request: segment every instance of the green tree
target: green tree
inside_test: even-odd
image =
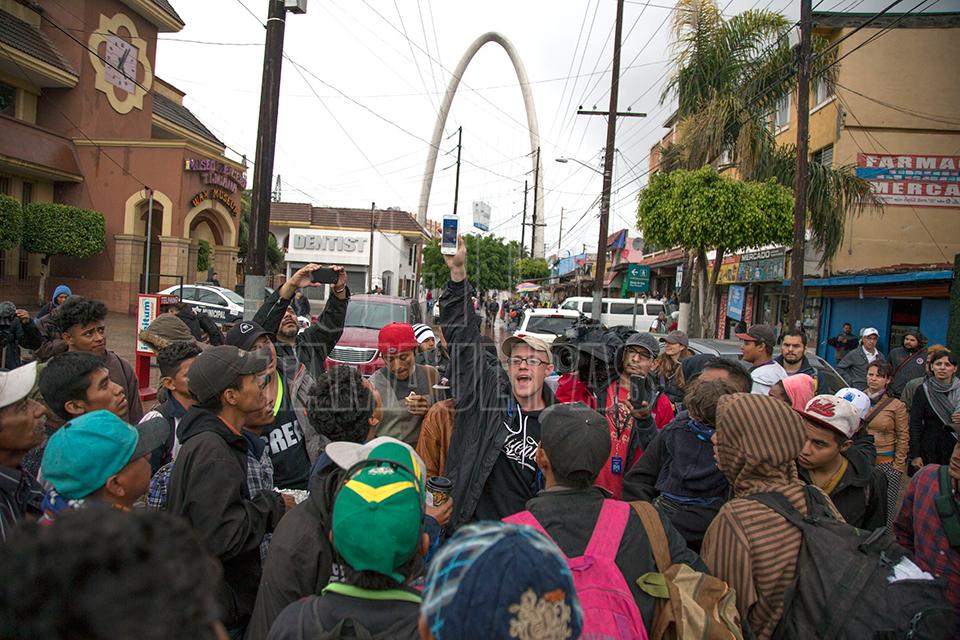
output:
[[[39,287],[39,301],[46,301],[45,286],[52,258],[59,255],[83,258],[95,256],[103,252],[105,239],[105,223],[103,215],[98,212],[62,204],[44,203],[33,203],[25,206],[22,246],[28,252],[42,255],[42,266]]]
[[[480,291],[495,290],[511,290],[519,280],[517,263],[521,250],[518,242],[512,241],[508,242],[499,237],[491,235],[482,236],[472,234],[463,236],[467,248],[468,272],[470,283]],[[433,289],[443,287],[449,278],[449,273],[440,250],[439,240],[433,238],[424,246],[421,273],[421,281],[424,287]]]
[[[197,266],[196,270],[199,272],[207,272],[211,267],[211,248],[209,242],[203,238],[198,241],[197,262]]]
[[[23,230],[23,215],[21,206],[19,201],[9,196],[4,195],[0,195],[0,251],[6,251],[14,248],[20,244]]]
[[[239,221],[238,242],[238,262],[245,263],[249,239],[249,223],[251,212],[251,206],[252,190],[244,190],[240,195],[241,209]],[[284,256],[283,251],[279,246],[275,237],[272,233],[268,233],[266,251],[266,264],[268,272],[275,273],[283,271]]]
[[[550,274],[550,267],[544,259],[530,258],[524,258],[517,261],[516,269],[519,279],[524,281],[529,280],[541,280],[547,278]]]
[[[711,166],[694,171],[680,170],[654,175],[638,199],[638,225],[646,241],[659,246],[679,246],[697,253],[696,268],[701,296],[699,308],[701,327],[706,337],[712,337],[715,325],[714,317],[717,282],[724,253],[765,245],[789,243],[792,233],[792,218],[793,198],[790,191],[772,180],[765,182],[745,182],[719,175]],[[707,252],[715,250],[712,268],[708,275]]]
[[[663,158],[664,169],[696,169],[718,160],[724,152],[729,152],[739,177],[747,181],[773,180],[793,190],[797,151],[793,145],[776,145],[770,119],[778,100],[796,87],[796,51],[790,47],[788,33],[793,23],[780,14],[764,10],[752,10],[724,19],[715,0],[679,0],[673,18],[673,72],[660,99],[663,103],[675,95],[678,101],[677,120],[677,143],[669,148]],[[845,215],[851,211],[859,215],[867,207],[879,206],[866,181],[856,177],[850,165],[834,168],[812,163],[808,196],[808,219],[813,242],[824,262],[836,253],[843,240]],[[826,40],[814,36],[814,79],[834,80],[836,71]]]

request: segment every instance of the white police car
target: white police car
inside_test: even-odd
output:
[[[159,294],[179,296],[182,301],[190,305],[196,313],[206,315],[217,323],[232,323],[242,318],[244,307],[243,297],[229,289],[213,285],[196,283],[191,285],[174,285],[158,292]]]

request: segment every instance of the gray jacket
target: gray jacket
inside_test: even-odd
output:
[[[847,383],[851,387],[861,390],[866,390],[866,380],[867,370],[870,363],[862,346],[847,354],[836,366],[837,370]],[[878,350],[875,362],[881,362],[886,360],[883,354]]]

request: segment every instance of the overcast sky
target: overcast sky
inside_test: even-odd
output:
[[[545,201],[547,256],[557,253],[561,213],[564,208],[562,252],[596,249],[598,226],[596,201],[602,176],[575,163],[559,164],[554,159],[567,156],[601,169],[606,118],[576,115],[577,107],[608,109],[615,0],[327,0],[310,0],[306,15],[288,15],[286,28],[275,174],[282,176],[283,200],[333,206],[417,209],[426,156],[439,105],[452,72],[469,44],[486,31],[498,31],[515,45],[531,83],[540,129]],[[479,199],[492,205],[492,233],[520,240],[524,179],[531,181],[528,212],[532,213],[531,151],[521,93],[507,54],[496,44],[486,44],[467,69],[453,103],[437,163],[428,217],[437,220],[453,209],[456,127],[464,127],[459,206],[463,226],[471,224],[471,203]],[[255,150],[267,4],[266,0],[172,0],[187,25],[179,34],[160,34],[156,74],[187,93],[185,104],[235,152],[253,158]],[[645,183],[650,147],[660,139],[673,104],[660,104],[661,89],[669,71],[671,0],[625,1],[619,108],[648,113],[648,118],[622,118],[618,129],[610,231],[633,226],[636,190]],[[729,16],[757,5],[797,18],[796,0],[732,0],[724,11]],[[876,11],[889,2],[874,0],[824,0],[818,10]],[[960,0],[940,0],[934,10],[957,9]],[[906,0],[904,11],[917,4]]]

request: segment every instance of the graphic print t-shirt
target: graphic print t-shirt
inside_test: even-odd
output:
[[[541,431],[539,420],[540,412],[519,413],[515,410],[512,420],[499,425],[509,431],[506,440],[479,499],[475,516],[476,520],[498,520],[523,510],[527,501],[536,495],[538,489],[538,471],[535,459],[535,453],[540,441]]]

